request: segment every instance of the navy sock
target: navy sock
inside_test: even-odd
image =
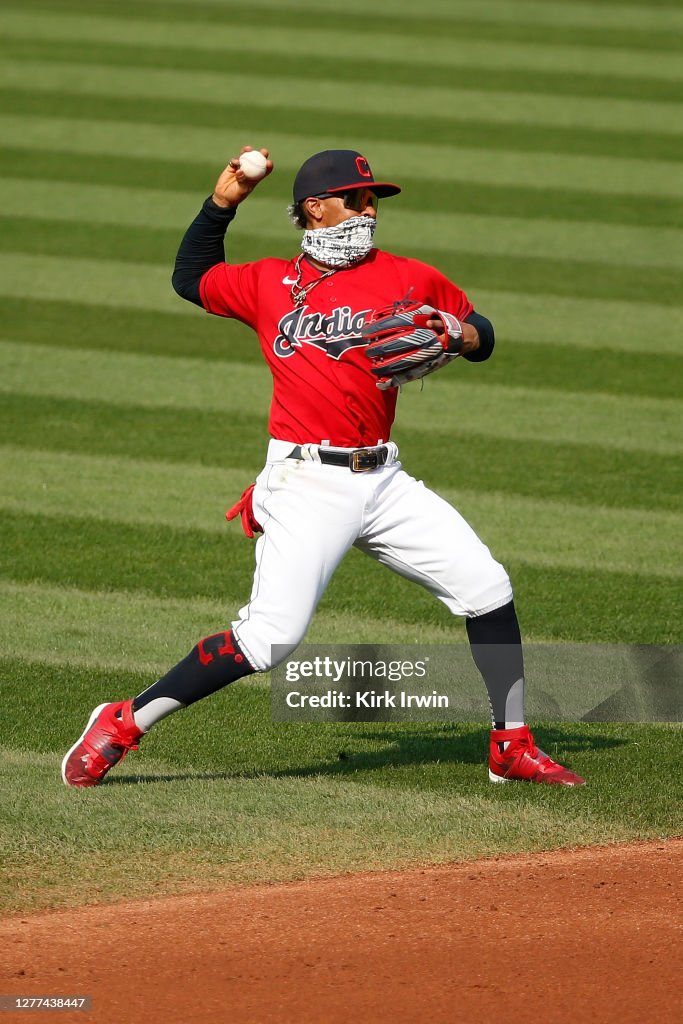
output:
[[[163,697],[176,701],[183,706],[187,706],[221,689],[230,683],[255,671],[241,651],[231,631],[211,635],[201,640],[189,653],[164,676],[134,699],[132,711],[136,712],[154,700]]]
[[[498,729],[510,727],[509,723],[524,723],[524,668],[520,629],[513,600],[504,606],[480,616],[466,619],[466,626],[473,658],[484,680],[488,694],[493,726]]]

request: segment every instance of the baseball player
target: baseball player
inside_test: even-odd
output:
[[[463,617],[475,661],[486,686],[492,715],[488,776],[493,783],[517,780],[573,786],[585,781],[538,749],[523,716],[524,674],[520,632],[508,575],[459,512],[403,469],[390,436],[400,384],[441,369],[458,356],[473,364],[489,359],[495,343],[490,320],[476,311],[464,292],[431,266],[372,247],[380,200],[400,193],[398,185],[376,180],[365,156],[353,150],[330,150],[309,157],[295,176],[290,218],[302,233],[300,251],[292,259],[266,258],[247,264],[225,263],[224,242],[227,228],[257,184],[240,165],[240,157],[232,158],[180,244],[172,281],[178,294],[212,314],[240,320],[255,332],[274,381],[265,467],[229,515],[240,514],[247,535],[262,532],[255,546],[255,570],[250,598],[227,629],[205,637],[163,677],[133,699],[99,705],[61,764],[64,783],[77,787],[95,786],[163,718],[212,694],[237,679],[273,666],[272,646],[276,644],[282,661],[301,641],[332,574],[352,545],[431,592],[455,615]],[[273,169],[267,150],[243,148],[269,174]]]

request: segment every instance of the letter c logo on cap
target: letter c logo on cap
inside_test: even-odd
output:
[[[372,178],[372,173],[367,160],[362,156],[356,156],[355,161],[358,172],[362,177]]]

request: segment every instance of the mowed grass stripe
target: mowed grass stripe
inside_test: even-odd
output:
[[[533,344],[595,350],[603,346],[615,352],[643,353],[642,334],[634,319],[642,314],[657,336],[647,346],[647,353],[678,355],[682,354],[683,307],[671,307],[581,298],[569,299],[554,295],[542,296],[532,292],[516,293],[478,287],[473,298],[482,310],[489,310],[501,345],[509,338]],[[594,328],[599,322],[599,332],[594,334]]]
[[[392,143],[399,139],[405,144],[424,145],[425,139],[466,138],[469,147],[501,152],[546,153],[630,159],[641,150],[643,132],[625,128],[569,127],[497,122],[468,115],[467,102],[461,102],[456,119],[442,115],[443,108],[425,107],[425,112],[412,118],[401,114],[348,113],[348,107],[324,112],[334,114],[338,133],[348,138],[354,135]],[[117,98],[50,92],[49,98],[35,90],[3,89],[0,93],[0,114],[35,116],[55,115],[64,118],[85,118],[102,122],[119,122],[206,126],[211,127],[223,116],[224,104],[220,97],[212,102],[134,98]],[[250,104],[248,124],[233,123],[233,130],[250,139],[267,139],[282,130],[283,110],[265,101],[260,105]],[[653,130],[647,137],[649,158],[664,161],[680,161],[683,145],[676,123],[662,105],[656,120],[651,123],[674,126],[671,132]],[[321,115],[314,101],[311,107],[297,106],[301,120],[315,120]],[[563,106],[563,97],[557,97],[559,111]],[[394,102],[388,93],[385,104]],[[520,96],[523,110],[526,96]]]
[[[429,171],[424,177],[428,181],[469,181],[498,186],[557,188],[580,191],[680,198],[679,169],[669,162],[637,158],[627,159],[560,154],[539,154],[531,161],[526,153],[497,151],[495,160],[490,160],[490,151],[462,144],[440,145],[429,143],[421,146],[421,157]],[[195,158],[203,163],[214,158],[217,169],[222,168],[248,131],[248,123],[240,132],[231,124],[231,137],[222,129],[176,124],[171,125],[54,117],[27,116],[0,115],[0,131],[6,144],[19,148],[102,155],[107,154],[175,160],[180,153],[186,161]],[[366,153],[377,176],[387,180],[399,179],[405,166],[405,148],[402,143],[379,141],[371,137],[347,135],[331,129],[318,134],[272,133],[266,141],[280,170],[287,172],[288,183],[307,155],[326,148],[353,148]],[[298,119],[290,127],[299,128]]]
[[[552,386],[555,363],[551,357],[553,349],[571,350],[582,363],[582,371],[571,387],[590,386],[596,374],[586,372],[586,349],[591,351],[591,365],[610,372],[603,374],[603,388],[611,392],[614,374],[621,383],[632,365],[647,394],[653,380],[665,387],[653,355],[677,358],[682,354],[683,308],[657,306],[652,304],[567,299],[551,295],[517,294],[478,288],[470,293],[475,304],[493,320],[498,340],[495,356],[486,369],[495,373],[498,362],[513,351],[518,354],[520,345],[548,349],[547,359],[540,351],[537,357],[545,366]],[[108,308],[106,317],[101,317],[96,295],[91,296],[92,304],[61,300],[38,299],[4,295],[2,336],[7,340],[62,347],[70,347],[261,363],[263,356],[254,335],[232,320],[209,316],[177,317],[178,308],[165,312],[142,309]],[[644,353],[640,324],[647,322],[650,336]],[[619,361],[619,373],[615,362],[621,352],[630,356]],[[664,360],[665,374],[672,367]],[[599,337],[593,330],[599,322]]]
[[[68,299],[102,308],[109,307],[166,312],[186,317],[202,315],[198,308],[178,298],[171,286],[172,263],[175,258],[175,248],[167,266],[158,266],[134,262],[126,263],[110,260],[66,259],[9,253],[0,253],[0,295],[9,297],[36,298],[36,281],[40,280],[40,299],[59,300]],[[188,223],[193,218],[190,212]]]
[[[104,40],[90,42],[86,49],[78,41],[37,39],[27,36],[0,38],[0,51],[9,58],[84,63],[97,67],[104,65],[127,67],[142,67],[225,72],[225,57],[218,51],[197,51],[186,48],[180,38],[175,46],[149,47],[109,43]],[[681,102],[680,83],[651,77],[632,77],[602,74],[597,66],[591,71],[579,75],[554,71],[539,71],[529,67],[519,71],[491,68],[476,83],[477,90],[510,93],[597,97],[659,102]],[[317,54],[315,62],[301,62],[295,51],[285,51],[269,56],[269,74],[316,80],[322,77],[340,80],[342,86],[346,81],[372,83],[383,77],[398,85],[415,86],[415,72],[410,62],[397,63],[369,76],[367,60],[347,54],[344,60],[343,78],[332,46]],[[442,88],[445,84],[443,67],[424,65],[420,69],[420,86]],[[253,55],[248,51],[234,51],[230,56],[230,71],[253,74]],[[668,35],[666,48],[678,50],[678,38]]]
[[[461,379],[454,374],[432,379],[430,387],[406,389],[401,397],[399,413],[404,427],[429,422],[439,423],[440,429],[452,429],[455,436],[463,423],[476,424],[478,433],[503,437],[565,443],[578,441],[604,447],[674,454],[683,451],[682,403],[676,400],[627,397],[594,393],[559,392],[540,388],[506,387],[478,382],[473,375]],[[653,445],[636,432],[641,427],[661,435]],[[477,367],[456,365],[461,372]]]
[[[386,15],[387,23],[396,18],[423,23],[428,15],[430,27],[449,22],[456,23],[458,32],[469,24],[487,23],[491,30],[501,27],[511,31],[521,26],[526,34],[530,28],[581,28],[589,39],[591,29],[622,30],[629,33],[632,45],[647,48],[649,35],[653,32],[669,33],[683,30],[683,14],[677,7],[677,0],[660,0],[647,4],[624,4],[623,0],[595,2],[550,2],[540,3],[536,0],[516,0],[513,6],[507,0],[488,0],[483,6],[479,0],[424,0],[417,11],[413,0],[392,0],[391,13]],[[325,11],[344,20],[349,13],[369,14],[364,0],[332,0],[326,4]],[[310,12],[321,13],[316,0],[295,0],[288,7],[288,17]],[[251,0],[249,9],[269,11],[269,15],[281,10],[279,0]],[[225,0],[201,0],[201,7],[220,16],[227,12]],[[185,7],[185,0],[151,0],[165,14],[172,7]],[[64,9],[82,10],[84,0],[77,4],[69,0]],[[382,11],[374,11],[370,17],[377,17]],[[631,31],[635,29],[639,30],[635,36]],[[29,8],[36,0],[30,0]]]
[[[233,619],[250,594],[253,571],[253,541],[201,531],[90,520],[81,517],[47,516],[1,512],[0,523],[4,538],[2,574],[7,581],[77,587],[87,591],[125,591],[159,597],[182,599],[200,597],[226,604],[221,623],[202,632],[211,632]],[[512,557],[505,562],[512,579],[526,635],[531,639],[599,640],[632,643],[678,642],[683,622],[680,579],[651,575],[533,564]],[[421,634],[424,625],[449,628],[462,637],[463,624],[425,590],[392,573],[353,549],[338,568],[320,606],[321,611],[388,621],[390,630],[363,635],[377,642],[396,641],[396,622],[418,627]],[[483,539],[487,540],[486,524],[474,523]],[[326,638],[329,643],[336,638],[333,630]],[[31,619],[33,634],[39,619]],[[50,558],[40,557],[49,550]]]
[[[492,385],[477,380],[477,367],[472,364],[457,365],[420,391],[419,385],[404,389],[398,409],[402,425],[421,427],[431,416],[441,429],[452,429],[455,436],[464,426],[480,434],[557,442],[574,442],[624,450],[671,454],[683,452],[683,433],[681,429],[681,403],[670,399],[641,398]],[[42,398],[100,399],[112,404],[157,408],[213,410],[222,414],[267,413],[270,397],[270,375],[266,367],[249,364],[215,364],[208,373],[206,363],[201,360],[53,348],[0,342],[0,358],[4,366],[0,391]]]
[[[6,481],[0,499],[0,509],[46,515],[65,515],[132,524],[152,524],[224,534],[227,528],[221,511],[241,493],[245,479],[242,469],[212,469],[194,465],[178,466],[167,463],[26,450],[0,447],[0,475]],[[669,577],[683,577],[683,558],[677,555],[678,539],[683,531],[683,516],[672,513],[605,508],[510,495],[463,488],[453,489],[440,487],[438,492],[472,522],[486,523],[487,541],[503,560],[511,558],[531,564],[606,570]],[[240,540],[239,522],[228,529]]]
[[[177,46],[180,40],[189,49],[229,53],[247,50],[256,55],[277,55],[284,50],[313,53],[324,51],[331,43],[328,31],[306,26],[269,27],[256,19],[249,26],[187,20],[167,23],[160,20],[30,12],[6,11],[0,13],[0,32],[10,37],[79,41],[84,44],[105,39],[109,42],[142,47]],[[529,42],[489,41],[485,37],[468,40],[468,60],[482,72],[490,67],[521,71],[529,67],[575,74],[592,73],[597,63],[602,74],[630,77],[651,77],[672,81],[683,79],[683,70],[676,54],[658,53],[655,62],[647,51],[601,47],[580,47]],[[360,33],[342,26],[334,31],[336,54],[341,68],[346,54],[356,59],[365,58],[379,66],[409,60],[415,66],[439,66],[450,69],[453,64],[453,51],[450,45],[435,46],[431,27],[420,33],[412,29],[403,33]],[[457,32],[453,32],[453,43],[457,43]]]
[[[182,529],[188,528],[227,535],[234,539],[242,539],[239,521],[228,527],[222,513],[241,493],[245,485],[245,470],[228,466],[214,468],[189,464],[182,466],[149,460],[20,449],[3,446],[0,450],[0,474],[5,479],[0,506],[9,511],[25,510],[31,513],[77,516],[133,524],[155,524]]]
[[[409,244],[408,236],[396,231],[395,244],[386,246],[394,251],[437,265],[446,276],[467,285],[468,293],[475,301],[480,287],[514,289],[521,295],[534,291],[550,295],[575,297],[577,304],[587,298],[677,305],[681,303],[680,271],[673,267],[625,266],[600,260],[554,259],[550,257],[469,251],[462,236],[450,246],[436,251]],[[52,229],[45,233],[42,219],[0,217],[0,249],[21,260],[28,257],[90,260],[95,275],[100,261],[131,261],[137,270],[143,263],[172,265],[183,229],[130,228],[107,225],[96,232],[88,221],[52,222]],[[228,259],[246,262],[262,258],[264,253],[290,260],[298,250],[299,239],[284,218],[284,202],[276,215],[287,233],[272,236],[250,231],[246,216],[231,232],[228,244]],[[487,225],[484,238],[491,232]]]
[[[31,344],[162,355],[166,357],[179,356],[209,360],[254,362],[261,363],[263,358],[255,335],[228,319],[204,315],[197,309],[194,316],[177,316],[187,304],[180,302],[170,311],[109,306],[104,317],[95,294],[91,305],[62,299],[53,300],[3,296],[2,309],[3,316],[2,333],[5,339]],[[170,278],[167,274],[166,291],[171,291]]]
[[[545,260],[557,258],[559,242],[563,262],[612,263],[620,267],[683,269],[683,230],[554,221],[513,217],[495,218],[463,213],[412,211],[388,203],[382,207],[378,230],[383,247],[393,250],[406,246],[406,238],[414,249]],[[27,233],[38,233],[38,221],[86,225],[92,235],[92,224],[134,229],[136,237],[145,227],[151,231],[172,230],[178,242],[201,197],[185,192],[164,192],[162,205],[157,190],[125,187],[62,183],[44,213],[35,217],[35,185],[20,178],[0,177],[0,217],[21,219]],[[261,194],[240,213],[240,224],[257,243],[260,235],[280,240],[296,251],[300,234],[293,232],[280,201]],[[132,249],[139,261],[147,257],[137,243]],[[15,243],[11,234],[5,244]]]
[[[314,10],[316,27],[333,30],[348,28],[348,14],[361,12],[364,16],[363,26],[367,33],[414,32],[417,25],[423,29],[426,17],[436,39],[457,33],[458,38],[482,37],[512,41],[532,37],[535,42],[593,45],[647,49],[666,48],[666,43],[683,28],[680,16],[672,9],[657,11],[651,22],[648,17],[650,11],[636,5],[622,6],[603,11],[603,5],[583,3],[569,4],[523,2],[512,9],[501,0],[488,1],[485,6],[470,0],[430,0],[420,11],[400,0],[392,0],[391,9],[385,12],[380,9],[369,11],[357,0],[348,5],[329,4],[322,10],[309,0],[299,0],[284,10],[277,0],[262,0],[244,9],[238,9],[222,0],[202,0],[193,4],[192,11],[198,20],[231,24],[254,24],[254,10],[263,11],[269,25],[289,27],[293,24],[308,24],[310,11]],[[187,13],[179,0],[164,4],[161,0],[149,0],[143,5],[115,0],[98,0],[98,14],[124,16],[131,18],[149,18],[150,14],[169,23],[186,20]],[[87,0],[69,0],[59,7],[67,14],[92,13],[92,4]],[[28,0],[21,10],[44,9],[46,0]]]
[[[438,428],[426,418],[420,427],[403,427],[400,415],[393,435],[400,446],[402,460],[407,470],[434,488],[467,486],[555,500],[616,508],[656,509],[676,511],[680,509],[680,461],[667,456],[567,443],[547,443],[538,439],[526,439],[523,444],[513,438],[481,436],[463,423],[456,444],[452,430]],[[238,417],[217,416],[212,411],[184,410],[180,417],[175,409],[148,409],[97,402],[53,399],[8,395],[0,399],[0,434],[15,446],[57,453],[66,452],[173,462],[182,474],[185,465],[213,467],[216,471],[241,469],[244,485],[255,477],[263,465],[267,442],[266,417],[242,412]]]
[[[401,174],[403,189],[399,203],[400,209],[437,210],[481,215],[581,222],[673,228],[683,228],[683,201],[659,197],[611,195],[543,188],[482,185],[476,182],[427,182]],[[215,163],[187,163],[182,160],[158,160],[121,156],[76,155],[43,149],[40,162],[34,161],[29,151],[5,146],[0,153],[0,173],[6,177],[19,177],[27,181],[43,181],[45,166],[49,166],[56,193],[60,182],[86,183],[119,187],[150,188],[162,193],[158,200],[163,204],[163,193],[185,191],[201,197],[209,189],[216,175]],[[277,175],[268,181],[271,199],[275,194],[281,197],[283,211],[288,199],[289,182]]]
[[[415,119],[423,138],[429,138],[431,122],[448,130],[449,122],[470,132],[474,128],[495,136],[495,126],[508,125],[521,134],[523,143],[532,139],[523,129],[540,126],[559,144],[558,128],[568,130],[566,148],[583,149],[606,134],[607,145],[617,132],[626,132],[635,152],[639,133],[680,136],[683,104],[539,94],[479,91],[475,89],[397,85],[392,83],[346,81],[337,77],[303,80],[297,76],[285,76],[189,70],[107,66],[95,67],[90,63],[17,60],[6,60],[0,67],[0,88],[15,102],[22,94],[35,99],[36,109],[68,116],[63,104],[72,96],[81,104],[98,97],[107,101],[100,108],[105,118],[142,120],[146,111],[158,109],[160,119],[182,121],[178,110],[188,111],[192,123],[201,123],[202,109],[208,125],[216,116],[216,107],[224,108],[224,96],[246,92],[249,96],[249,111],[256,129],[268,126],[264,120],[267,111],[278,111],[269,127],[276,130],[283,111],[297,110],[300,116],[321,112],[334,113],[341,131],[347,131],[344,112],[352,109],[360,131],[367,131],[368,118],[380,115],[381,121],[373,120],[373,130],[381,132],[385,118],[395,134],[410,135],[409,119]],[[72,116],[97,116],[85,105],[79,114],[77,105]],[[526,148],[541,148],[543,135],[539,132],[537,145],[529,144]],[[397,133],[394,119],[401,117],[401,132]],[[132,117],[133,103],[139,105],[140,113]],[[157,101],[157,108],[142,101]],[[647,152],[653,155],[650,139]],[[129,102],[119,109],[119,101]]]
[[[521,442],[506,436],[486,437],[464,429],[455,441],[453,432],[434,425],[439,419],[425,418],[421,429],[405,425],[399,415],[393,435],[400,447],[402,461],[408,471],[437,490],[444,487],[453,488],[455,494],[461,488],[480,489],[554,500],[615,508],[666,509],[677,512],[680,508],[681,461],[667,456],[588,446],[570,442],[554,443],[537,438]]]
[[[564,392],[569,386],[572,391],[595,392],[626,396],[680,399],[683,374],[683,352],[680,345],[676,354],[653,356],[653,352],[635,351],[612,351],[605,349],[592,332],[587,332],[594,344],[590,354],[583,348],[557,342],[541,346],[504,335],[499,335],[498,349],[485,368],[486,383],[525,387],[554,388]],[[554,315],[562,315],[559,309]]]

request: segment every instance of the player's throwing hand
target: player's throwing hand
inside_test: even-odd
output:
[[[213,195],[213,202],[218,206],[224,208],[235,208],[248,197],[261,179],[256,180],[248,177],[240,167],[240,156],[232,158],[217,180]],[[259,151],[266,159],[265,177],[273,171],[273,164],[269,158],[269,150],[264,148]],[[252,146],[243,146],[240,151],[240,155],[252,151]]]

